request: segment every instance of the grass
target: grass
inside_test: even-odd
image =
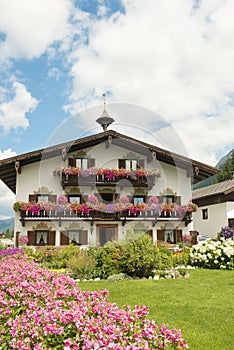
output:
[[[109,302],[115,302],[120,308],[127,304],[133,306],[143,304],[148,306],[150,311],[149,317],[155,320],[158,325],[164,323],[172,327],[181,329],[182,335],[188,343],[191,350],[227,350],[234,349],[233,325],[234,317],[233,292],[234,288],[234,271],[210,270],[203,270],[198,269],[190,271],[190,276],[188,279],[166,280],[135,280],[112,282],[104,281],[79,283],[81,290],[91,290],[108,289],[110,294]]]

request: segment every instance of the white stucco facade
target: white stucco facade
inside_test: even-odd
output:
[[[221,231],[221,227],[228,226],[228,219],[234,219],[234,202],[224,202],[222,203],[216,204],[199,207],[196,212],[193,213],[194,225],[194,229],[198,231],[200,235],[208,235],[213,238],[217,238],[217,233]],[[206,219],[203,218],[203,210],[206,210],[208,214],[208,218]]]
[[[119,198],[126,196],[132,197],[137,194],[142,194],[146,196],[161,196],[166,188],[172,189],[175,195],[180,197],[181,205],[186,205],[191,198],[191,180],[186,170],[174,166],[154,159],[148,161],[147,153],[143,155],[116,145],[111,145],[107,148],[104,142],[100,144],[74,152],[69,152],[65,160],[63,160],[62,155],[46,159],[26,165],[22,166],[21,172],[17,174],[16,185],[16,201],[29,202],[29,194],[45,194],[42,192],[50,193],[58,196],[62,194],[66,195],[79,193],[82,197],[102,191],[113,191],[117,194]],[[15,232],[20,232],[20,235],[26,235],[30,232],[43,230],[54,231],[54,244],[58,247],[61,243],[61,232],[74,231],[83,231],[87,232],[87,244],[99,245],[102,233],[101,230],[105,227],[109,228],[118,232],[117,237],[119,239],[123,238],[129,231],[150,231],[154,241],[158,240],[158,230],[179,231],[184,234],[194,229],[192,221],[186,222],[176,219],[166,218],[162,218],[158,221],[151,220],[145,221],[136,219],[124,223],[120,221],[108,220],[102,221],[97,219],[92,223],[88,220],[74,220],[71,218],[59,221],[52,218],[51,220],[35,217],[22,223],[19,211],[15,217]],[[61,184],[61,178],[58,176],[54,176],[53,171],[58,167],[68,167],[69,162],[68,158],[82,157],[95,159],[95,168],[105,168],[118,169],[118,163],[119,159],[140,159],[144,161],[144,169],[154,170],[158,169],[160,173],[160,177],[155,179],[155,183],[153,187],[146,188],[134,187],[130,181],[125,182],[125,186],[114,186],[114,188],[98,185],[76,187],[72,186],[64,188]]]

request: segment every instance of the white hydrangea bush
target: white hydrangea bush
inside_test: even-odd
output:
[[[197,243],[199,244],[193,246],[190,251],[190,261],[191,265],[203,268],[216,269],[225,269],[230,270],[234,268],[234,240],[226,240],[222,239],[218,241],[207,240],[203,242]]]

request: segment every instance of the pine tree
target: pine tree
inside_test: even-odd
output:
[[[230,156],[226,161],[224,164],[223,169],[217,176],[216,180],[214,182],[216,183],[221,182],[227,180],[229,180],[233,178],[234,168],[234,152],[233,150]]]

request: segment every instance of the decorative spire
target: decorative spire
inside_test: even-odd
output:
[[[104,109],[102,113],[101,117],[100,117],[95,121],[98,123],[102,126],[104,131],[106,131],[108,126],[115,121],[114,120],[114,119],[109,116],[107,111],[106,110],[106,96],[104,93],[103,96]]]

